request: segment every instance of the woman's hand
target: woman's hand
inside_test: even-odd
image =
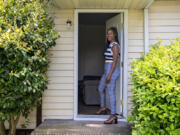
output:
[[[111,74],[108,74],[107,78],[106,76],[106,83],[109,83],[111,78]]]

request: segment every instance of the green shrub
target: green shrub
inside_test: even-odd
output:
[[[161,45],[161,40],[152,46],[149,52],[145,56],[141,56],[139,60],[135,59],[131,63],[132,69],[131,76],[131,80],[133,83],[131,90],[133,94],[132,97],[132,103],[133,105],[131,113],[127,120],[131,123],[133,123],[133,129],[132,134],[135,135],[180,135],[180,39],[177,38],[173,43],[173,41],[168,45]]]
[[[47,68],[49,61],[47,52],[50,47],[55,46],[55,41],[59,36],[56,31],[55,33],[53,20],[50,16],[46,10],[50,4],[48,3],[43,3],[39,0],[5,0],[0,2],[0,134],[5,135],[5,130],[4,123],[6,120],[9,122],[10,130],[9,134],[13,135],[20,116],[21,115],[27,118],[30,111],[35,107],[41,103],[42,93],[47,87],[47,78],[46,74]]]

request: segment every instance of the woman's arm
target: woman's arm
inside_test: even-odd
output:
[[[119,48],[117,44],[112,47],[113,55],[113,61],[110,72],[109,73],[106,79],[106,83],[109,83],[111,77],[114,70],[116,66],[119,52]]]

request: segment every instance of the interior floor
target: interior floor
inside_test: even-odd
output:
[[[78,114],[83,114],[90,115],[94,115],[97,110],[99,109],[99,105],[86,105],[81,102],[79,102],[78,105]]]
[[[78,104],[78,114],[91,115],[97,115],[95,114],[96,112],[100,107],[100,105],[87,105],[84,103],[83,102],[83,101],[80,97]],[[108,116],[110,114],[110,110],[108,110],[107,113]]]

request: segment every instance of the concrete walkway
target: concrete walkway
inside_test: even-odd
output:
[[[46,120],[36,128],[31,134],[32,135],[131,135],[131,129],[129,124],[125,122],[119,122],[118,120],[118,124],[103,124],[103,121],[83,121],[65,120]]]

